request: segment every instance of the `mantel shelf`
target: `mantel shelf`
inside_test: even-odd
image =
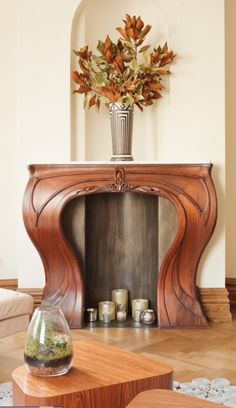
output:
[[[143,165],[148,166],[159,165],[170,166],[168,165],[185,166],[208,166],[212,164],[212,162],[211,161],[201,162],[172,162],[174,163],[169,162],[147,161],[118,161],[114,162],[110,161],[68,161],[70,162],[51,163],[53,162],[47,163],[43,162],[43,163],[38,162],[40,163],[31,164],[31,163],[27,166],[51,166],[55,167],[60,166],[77,166],[92,165],[101,166],[106,165],[110,166],[119,165],[126,165],[130,166]]]

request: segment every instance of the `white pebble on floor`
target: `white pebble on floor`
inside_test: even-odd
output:
[[[216,378],[212,380],[205,378],[197,378],[189,382],[181,383],[175,380],[173,386],[174,391],[175,391],[201,399],[217,403],[232,408],[236,408],[236,386],[232,385],[228,379],[222,378]]]

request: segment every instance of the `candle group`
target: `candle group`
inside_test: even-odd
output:
[[[112,320],[123,321],[127,319],[129,306],[128,289],[112,289],[112,300],[106,301],[100,301],[98,304],[98,317],[99,321],[103,321],[104,324],[109,324]],[[138,322],[142,321],[143,312],[148,310],[149,306],[149,300],[147,299],[137,298],[139,299],[133,299],[131,303],[131,314],[134,321]],[[91,309],[86,309],[88,316],[88,321],[93,322],[97,319],[96,313],[97,309]]]

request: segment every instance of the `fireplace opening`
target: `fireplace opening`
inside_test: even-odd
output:
[[[98,308],[98,302],[112,300],[112,289],[127,289],[129,294],[129,318],[125,325],[132,325],[131,316],[131,300],[140,298],[149,299],[149,307],[157,312],[157,291],[158,273],[161,263],[176,235],[177,229],[177,213],[170,201],[155,195],[127,193],[103,193],[95,194],[73,200],[65,208],[62,218],[63,231],[77,258],[83,273],[85,300],[85,308]]]

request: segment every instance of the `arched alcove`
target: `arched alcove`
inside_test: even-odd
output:
[[[119,37],[115,28],[122,25],[122,20],[126,13],[133,15],[140,15],[145,23],[152,25],[152,29],[148,35],[145,44],[150,44],[152,47],[162,45],[169,40],[168,35],[168,27],[164,16],[156,0],[149,0],[148,6],[143,0],[124,0],[119,2],[103,0],[98,1],[94,0],[83,0],[78,7],[74,15],[71,32],[71,50],[78,49],[88,44],[95,53],[98,40],[104,40],[108,33],[114,41]],[[71,160],[109,160],[111,156],[111,146],[110,123],[107,107],[101,106],[99,114],[93,109],[84,111],[83,106],[83,95],[73,95],[71,99]],[[167,79],[166,83],[167,93],[163,92],[163,97],[154,106],[146,108],[143,113],[135,108],[134,132],[133,145],[133,153],[135,160],[158,160],[157,140],[159,132],[165,132],[168,124],[169,100],[169,85]],[[71,52],[71,64],[72,70],[77,69],[77,63],[76,58]],[[72,90],[76,85],[72,83]]]

